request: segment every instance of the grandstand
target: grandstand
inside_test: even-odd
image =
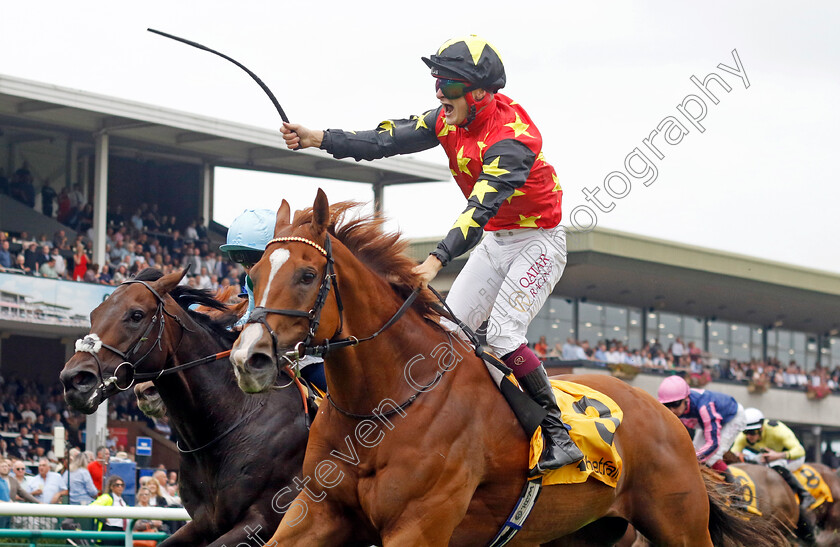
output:
[[[52,242],[68,268],[56,279],[0,271],[0,375],[54,382],[76,339],[87,332],[87,314],[137,263],[175,268],[191,260],[195,251],[204,262],[224,238],[225,228],[212,220],[215,167],[228,167],[369,183],[380,205],[385,186],[449,179],[448,168],[411,160],[393,158],[372,163],[336,160],[318,150],[288,151],[276,132],[0,75],[0,184],[0,229],[9,233],[13,253],[26,253],[25,244]],[[549,361],[559,366],[567,339],[590,346],[585,358],[565,362],[573,370],[624,374],[629,381],[653,393],[665,373],[684,372],[696,382],[733,395],[745,406],[757,406],[794,427],[814,460],[827,450],[840,450],[840,396],[830,387],[840,373],[840,275],[602,229],[568,235],[569,262],[559,286],[531,326],[528,337],[535,342],[545,336]],[[79,242],[92,264],[116,266],[103,277],[101,269],[90,274],[89,283],[72,282]],[[122,272],[122,256],[115,262],[107,243],[121,238],[138,259]],[[637,364],[593,360],[600,343],[608,353],[640,354]],[[237,283],[237,272],[213,256],[216,283]],[[433,283],[445,291],[463,264],[464,258],[453,261]],[[76,202],[88,204],[59,222],[62,192],[69,198],[77,190]],[[414,240],[410,250],[418,260],[424,258],[439,239]],[[41,191],[47,179],[58,196],[58,209],[48,212]],[[696,359],[670,351],[677,338],[699,350]],[[824,369],[829,390],[815,397],[813,388]],[[651,351],[660,347],[662,361],[654,362]],[[196,234],[178,242],[191,228]],[[28,174],[31,190],[21,183]],[[13,198],[14,183],[22,194]],[[45,262],[34,256],[37,269]],[[82,280],[91,268],[81,269]]]

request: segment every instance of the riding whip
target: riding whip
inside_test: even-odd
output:
[[[263,90],[268,96],[274,105],[281,118],[284,122],[289,123],[289,120],[275,96],[256,74],[239,62],[228,56],[201,44],[154,29],[148,28],[148,31],[189,45],[199,49],[204,50],[219,56],[231,62],[246,72]]]

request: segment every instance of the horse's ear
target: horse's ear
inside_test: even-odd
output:
[[[319,188],[313,205],[313,220],[311,225],[311,229],[314,236],[318,237],[326,233],[329,223],[329,203],[326,195],[323,190]]]
[[[175,271],[162,277],[156,281],[149,283],[160,295],[167,294],[176,287],[187,273],[190,268],[186,268],[180,271]]]
[[[276,216],[275,232],[274,233],[276,237],[282,228],[290,224],[290,207],[287,201],[283,199],[279,208],[278,209]]]

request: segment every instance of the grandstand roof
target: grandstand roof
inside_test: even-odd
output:
[[[447,180],[451,174],[446,166],[428,163],[409,158],[388,158],[374,163],[358,163],[352,160],[337,160],[320,150],[289,151],[278,132],[140,103],[8,76],[0,75],[0,129],[7,135],[15,135],[18,141],[68,135],[79,141],[93,143],[93,134],[104,130],[110,135],[111,151],[127,150],[138,154],[227,167],[328,178],[385,185]]]
[[[715,317],[726,321],[783,328],[819,334],[830,333],[835,336],[840,328],[840,275],[731,253],[601,228],[585,233],[569,233],[567,241],[568,265],[554,293],[566,297],[585,298],[589,301],[668,311],[698,317]],[[438,238],[412,240],[411,254],[422,259],[439,242]],[[463,260],[454,261],[435,286],[445,288],[463,264]]]

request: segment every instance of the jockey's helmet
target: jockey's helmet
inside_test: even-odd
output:
[[[764,417],[763,413],[759,409],[752,407],[745,409],[745,415],[746,425],[743,430],[745,431],[758,430],[762,428],[763,424]]]
[[[683,400],[690,395],[690,389],[686,381],[680,376],[674,375],[666,378],[662,381],[658,389],[658,400],[662,403],[670,403]]]
[[[504,65],[498,52],[488,41],[474,35],[447,40],[438,50],[436,54],[421,58],[431,70],[432,76],[442,80],[454,80],[466,82],[494,93],[505,86],[506,80]]]
[[[237,262],[243,262],[234,256],[243,253],[257,253],[261,255],[268,243],[273,237],[276,220],[276,212],[268,209],[248,209],[235,218],[228,230],[226,244],[220,245],[220,250]]]

